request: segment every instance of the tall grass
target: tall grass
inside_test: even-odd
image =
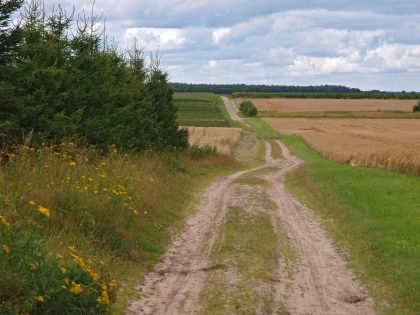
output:
[[[198,179],[209,176],[211,168],[228,169],[235,164],[228,158],[217,156],[207,157],[173,153],[157,154],[152,152],[136,155],[120,153],[116,147],[111,147],[109,154],[104,155],[94,149],[79,148],[70,142],[57,146],[46,146],[36,149],[23,146],[7,152],[3,150],[0,174],[0,314],[29,313],[33,314],[58,313],[80,314],[107,313],[115,299],[120,282],[129,276],[120,270],[121,264],[150,266],[164,250],[164,246],[170,238],[170,228],[185,216],[185,209],[191,198],[192,184],[201,187]]]

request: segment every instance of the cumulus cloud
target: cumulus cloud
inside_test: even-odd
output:
[[[234,0],[144,0],[140,2],[131,0],[96,0],[96,10],[103,13],[107,20],[107,29],[122,46],[130,45],[134,37],[145,50],[161,52],[163,64],[174,81],[198,82],[229,82],[287,84],[320,84],[327,83],[352,85],[367,89],[420,89],[420,13],[420,1],[406,0],[397,4],[391,0],[382,0],[380,6],[372,2],[359,0],[350,1],[340,0],[334,1],[318,0],[300,1],[286,0],[282,1],[274,0],[254,1]],[[90,5],[80,0],[64,0],[64,5],[90,10]],[[54,0],[46,0],[47,6]]]

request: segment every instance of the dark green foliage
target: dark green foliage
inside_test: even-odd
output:
[[[362,91],[356,88],[351,88],[343,86],[333,85],[307,86],[266,85],[227,84],[198,84],[176,83],[171,83],[176,92],[188,92],[226,94],[233,94],[234,97],[272,98],[308,98],[359,99],[367,98],[370,99],[420,99],[420,93],[414,92],[386,92],[377,90],[367,91]]]
[[[20,33],[18,28],[10,27],[11,14],[21,7],[23,0],[6,0],[4,1],[0,1],[0,66],[4,65],[9,59],[13,53],[20,39]]]
[[[240,92],[256,92],[260,93],[289,92],[331,93],[353,93],[362,92],[358,89],[350,88],[343,86],[330,85],[312,86],[295,86],[273,85],[258,85],[236,84],[198,84],[176,83],[172,83],[173,86],[176,92],[190,92],[224,94],[230,94]]]
[[[251,117],[256,116],[258,112],[257,109],[252,102],[248,101],[247,101],[240,103],[239,110],[245,115]]]
[[[2,67],[0,81],[0,137],[14,143],[20,143],[25,135],[32,134],[32,141],[36,144],[44,141],[59,142],[67,137],[85,144],[92,144],[104,149],[113,144],[130,151],[137,151],[151,148],[160,149],[171,147],[183,148],[187,146],[187,132],[177,128],[176,113],[177,109],[172,100],[173,90],[168,82],[167,75],[159,67],[157,58],[151,58],[151,63],[147,65],[144,55],[135,45],[131,50],[124,52],[120,51],[106,41],[106,34],[95,26],[101,21],[93,16],[74,19],[74,15],[59,7],[49,16],[44,16],[41,3],[33,0],[27,5],[22,14],[23,22],[19,29],[11,27],[6,31],[2,31],[1,36],[8,35],[10,45],[0,50],[0,60],[9,60]],[[18,7],[19,1],[13,7],[2,5],[0,19],[4,19],[7,26],[7,15]]]
[[[415,105],[413,107],[413,112],[420,112],[420,101]]]

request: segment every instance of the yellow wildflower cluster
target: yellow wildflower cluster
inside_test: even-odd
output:
[[[108,305],[110,302],[109,296],[107,291],[105,290],[103,290],[101,294],[102,295],[97,298],[98,305],[99,304],[103,304]]]
[[[10,226],[10,224],[5,217],[0,215],[0,225],[2,225],[7,228],[11,227]]]
[[[38,206],[38,211],[42,214],[48,218],[50,217],[50,213],[49,209],[42,206]]]
[[[80,295],[83,291],[83,289],[82,284],[74,282],[74,281],[71,282],[72,286],[70,289],[70,293],[71,292],[76,295]]]
[[[9,246],[4,244],[2,246],[2,251],[5,252],[3,253],[7,255],[10,254],[11,251]]]
[[[31,199],[28,203],[32,206],[37,207],[38,212],[45,216],[45,217],[49,218],[50,216],[50,210],[47,208],[41,205],[39,205],[37,206],[37,204],[32,200]]]
[[[41,302],[45,302],[44,296],[40,295],[39,294],[36,298],[37,301]]]
[[[92,271],[91,267],[87,264],[85,262],[81,257],[76,254],[76,250],[74,246],[70,246],[69,248],[72,252],[70,255],[79,268],[86,272],[93,280],[97,280],[99,276],[97,272]]]

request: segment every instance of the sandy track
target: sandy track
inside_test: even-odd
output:
[[[284,175],[291,171],[301,163],[296,157],[292,156],[284,144],[277,140],[282,150],[284,161],[280,170],[265,177],[268,182],[268,194],[278,207],[272,214],[275,223],[274,230],[285,229],[291,243],[297,254],[297,263],[293,266],[285,266],[285,262],[279,261],[279,274],[280,280],[277,286],[277,298],[283,301],[291,314],[317,314],[321,315],[356,314],[374,314],[373,307],[373,302],[360,287],[352,273],[348,268],[344,260],[334,247],[331,241],[323,230],[318,219],[305,207],[296,200],[284,187]],[[276,218],[280,219],[283,224],[279,227]]]
[[[209,255],[220,225],[223,221],[228,199],[232,197],[228,188],[232,181],[245,174],[265,167],[261,166],[250,170],[238,172],[215,182],[202,194],[198,203],[196,212],[188,219],[185,229],[181,236],[177,237],[160,262],[151,273],[147,275],[144,282],[139,288],[142,293],[143,298],[133,303],[129,310],[130,313],[139,314],[192,314],[196,312],[198,297],[205,283],[208,273],[202,270],[210,265]]]
[[[229,115],[232,120],[236,121],[240,121],[242,120],[237,113],[233,103],[226,97],[224,96],[222,96],[222,99],[224,103]]]
[[[285,190],[284,183],[284,175],[292,170],[301,163],[296,157],[292,156],[282,143],[278,142],[283,152],[284,159],[282,162],[271,159],[271,145],[267,142],[266,164],[251,170],[238,172],[228,177],[218,180],[203,193],[198,203],[196,212],[188,219],[184,232],[174,242],[153,271],[148,275],[141,286],[142,298],[131,305],[130,312],[136,314],[199,314],[198,298],[206,282],[209,273],[202,270],[210,265],[210,252],[226,213],[228,205],[241,196],[232,192],[232,182],[244,174],[275,165],[278,169],[263,177],[269,182],[267,193],[277,207],[270,212],[274,231],[281,238],[285,231],[298,257],[293,266],[289,266],[283,261],[279,261],[278,276],[276,284],[276,299],[285,305],[290,314],[342,315],[347,314],[374,314],[372,301],[359,286],[352,273],[323,230],[319,222],[312,213]]]

